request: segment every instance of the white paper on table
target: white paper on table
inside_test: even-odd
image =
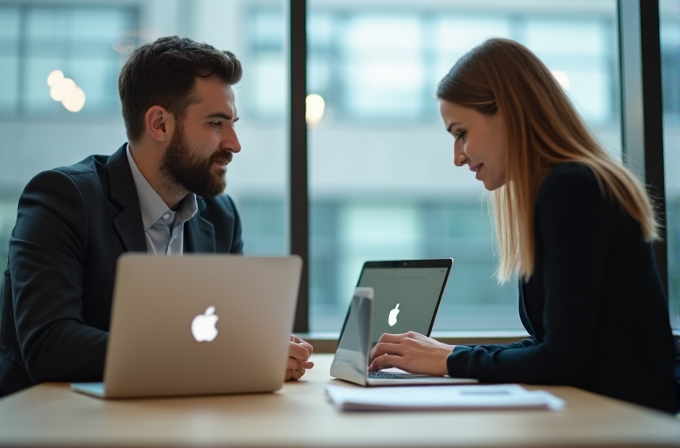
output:
[[[475,385],[429,386],[381,387],[370,388],[335,386],[326,386],[326,395],[339,411],[395,411],[412,410],[517,410],[523,409],[532,410],[558,410],[564,407],[565,401],[545,391],[530,391],[517,384],[505,384],[501,385]]]

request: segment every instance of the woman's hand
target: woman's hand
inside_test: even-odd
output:
[[[448,357],[452,352],[455,346],[445,344],[415,332],[410,332],[402,334],[383,334],[371,353],[372,364],[368,367],[371,372],[391,367],[396,367],[411,373],[419,373],[434,376],[443,376],[448,373],[446,361]]]

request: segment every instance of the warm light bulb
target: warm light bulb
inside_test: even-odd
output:
[[[52,87],[53,86],[57,83],[64,79],[64,75],[62,71],[58,70],[54,70],[48,75],[47,82],[48,86]]]
[[[65,97],[71,94],[72,90],[76,89],[76,84],[72,79],[68,78],[63,78],[52,86],[50,93],[51,98],[57,101],[61,101]]]
[[[61,102],[66,109],[71,112],[79,112],[83,107],[85,103],[86,97],[83,90],[77,86],[71,90],[69,94],[63,97]]]
[[[561,86],[566,90],[570,90],[570,80],[568,76],[565,72],[557,70],[552,72],[553,75]]]
[[[323,117],[325,108],[325,101],[320,95],[316,94],[311,94],[306,97],[306,121],[309,126],[313,126],[319,123]]]

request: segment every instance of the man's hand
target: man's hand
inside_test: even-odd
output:
[[[285,381],[300,379],[305,373],[306,369],[310,369],[314,366],[313,362],[308,361],[313,351],[313,347],[305,341],[295,336],[292,336],[289,344],[289,356],[286,369]]]
[[[392,367],[396,367],[411,373],[419,373],[434,376],[443,376],[447,374],[447,358],[452,353],[455,346],[444,344],[414,331],[402,334],[383,334],[371,354],[372,363],[369,367],[370,372]]]

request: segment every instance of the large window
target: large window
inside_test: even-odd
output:
[[[453,257],[455,262],[435,330],[522,330],[517,315],[517,284],[498,286],[492,276],[496,267],[493,227],[483,203],[486,192],[470,173],[452,166],[452,139],[443,129],[434,92],[436,84],[462,54],[488,37],[508,37],[524,43],[544,61],[569,94],[576,107],[601,142],[617,158],[622,157],[616,0],[521,0],[502,2],[495,0],[306,0],[309,196],[302,198],[309,212],[309,281],[308,310],[310,331],[338,331],[362,263],[367,260]],[[126,141],[117,92],[117,77],[132,48],[161,36],[178,34],[233,51],[244,64],[244,78],[234,89],[240,120],[236,128],[243,148],[229,168],[227,193],[235,199],[243,221],[246,255],[280,255],[292,251],[289,235],[298,218],[289,216],[290,135],[288,123],[291,56],[287,35],[290,0],[177,0],[172,2],[80,0],[76,2],[19,0],[0,2],[0,240],[0,268],[5,266],[7,241],[16,216],[16,201],[25,183],[39,171],[73,163],[93,153],[110,154]],[[675,328],[680,328],[680,142],[680,5],[679,0],[660,0],[663,83],[670,303]],[[52,97],[47,77],[57,69],[84,92],[83,107],[74,113]]]
[[[323,115],[309,125],[311,234],[310,275],[310,322],[312,330],[339,330],[353,288],[364,260],[452,257],[455,263],[434,329],[439,330],[517,330],[522,328],[517,315],[517,284],[498,286],[493,278],[495,268],[493,228],[482,203],[485,191],[470,173],[452,166],[452,140],[443,128],[434,94],[436,83],[465,52],[489,37],[506,37],[520,41],[536,52],[560,81],[591,128],[612,153],[620,157],[616,12],[616,1],[601,1],[595,6],[569,2],[520,1],[506,7],[489,8],[488,2],[461,2],[423,1],[401,2],[396,8],[383,2],[344,3],[330,0],[310,0],[308,12],[308,92],[323,98]]]

